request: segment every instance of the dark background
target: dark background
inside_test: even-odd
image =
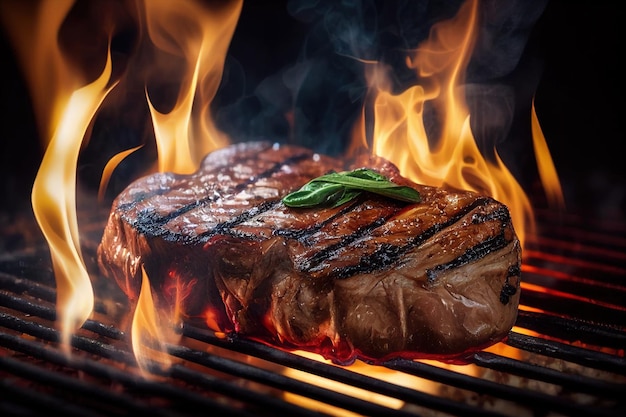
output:
[[[478,82],[496,82],[512,86],[517,94],[516,118],[506,136],[497,140],[498,150],[524,186],[533,187],[537,183],[529,135],[529,105],[534,94],[538,116],[561,178],[569,211],[622,220],[625,213],[625,182],[623,164],[623,77],[620,65],[624,49],[620,39],[625,16],[616,3],[608,1],[579,2],[552,0],[526,3],[525,14],[536,5],[537,20],[515,33],[524,41],[515,65],[485,77],[481,62],[474,63],[472,75]],[[236,141],[264,138],[285,142],[297,142],[328,153],[340,153],[347,140],[349,129],[362,104],[365,92],[362,67],[353,60],[337,55],[344,45],[334,37],[332,28],[347,24],[341,17],[341,9],[330,7],[344,2],[329,2],[325,9],[305,9],[297,13],[284,2],[247,1],[244,6],[229,52],[222,86],[214,102],[215,122]],[[29,210],[30,189],[43,152],[36,128],[28,91],[5,34],[1,31],[0,48],[3,70],[0,103],[0,194],[4,211]],[[406,3],[372,1],[359,18],[366,36],[360,36],[357,45],[362,55],[393,63],[400,60],[409,44],[427,36],[427,28],[436,20],[450,15],[450,10],[461,2],[450,2],[448,9],[438,5],[442,2],[412,2],[410,8],[423,7],[422,17],[413,25],[401,19]],[[102,115],[100,126],[96,123],[92,140],[81,159],[80,171],[88,185],[94,184],[103,156],[143,140],[140,133],[144,127],[114,122],[115,114]],[[118,34],[114,46],[119,54],[131,53],[136,34],[130,28]],[[121,170],[111,192],[116,192],[139,172],[131,166]],[[297,105],[295,129],[291,129],[283,115],[295,101]],[[306,78],[295,77],[293,69],[299,65],[307,67]],[[410,74],[398,72],[398,86],[411,81]],[[104,150],[98,139],[105,139],[119,149]],[[289,77],[294,77],[301,84],[294,90]],[[144,161],[153,156],[148,146],[143,155]],[[334,21],[331,12],[338,12]]]

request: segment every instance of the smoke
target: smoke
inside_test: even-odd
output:
[[[215,107],[217,124],[235,141],[264,139],[301,144],[327,154],[341,154],[349,142],[351,130],[364,105],[368,90],[365,74],[368,66],[378,63],[389,67],[392,87],[397,93],[420,82],[415,70],[407,67],[406,59],[419,44],[428,38],[431,27],[436,23],[455,15],[463,1],[351,0],[334,1],[314,0],[287,0],[285,7],[286,13],[263,14],[259,6],[246,14],[246,3],[235,35],[221,90]],[[481,148],[486,149],[505,142],[519,112],[528,111],[537,77],[522,73],[530,69],[520,64],[531,29],[545,7],[546,0],[527,2],[523,0],[487,0],[479,4],[479,32],[474,53],[466,73],[468,101],[472,112],[472,122]],[[244,54],[253,47],[257,48],[256,56],[273,56],[277,62],[245,62]],[[436,121],[425,121],[435,128]],[[247,87],[237,89],[233,83]],[[266,76],[259,80],[259,71]]]

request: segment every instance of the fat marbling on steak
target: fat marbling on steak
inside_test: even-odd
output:
[[[159,304],[171,305],[182,298],[182,308],[188,316],[200,316],[210,311],[220,329],[281,347],[314,351],[338,363],[350,363],[356,358],[378,361],[394,357],[423,358],[454,358],[504,339],[516,320],[519,300],[521,249],[507,207],[492,198],[470,192],[454,191],[416,184],[403,177],[390,161],[368,155],[346,162],[301,147],[260,142],[234,144],[208,154],[198,171],[190,175],[156,173],[134,181],[115,200],[98,249],[98,261],[103,274],[114,279],[131,299],[138,297],[143,264]],[[288,208],[280,199],[319,175],[361,167],[373,169],[400,185],[409,185],[421,193],[421,203],[407,203],[367,193],[337,208]]]

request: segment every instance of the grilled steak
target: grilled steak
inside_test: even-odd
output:
[[[515,322],[519,299],[521,250],[507,207],[491,198],[469,192],[459,192],[416,184],[401,176],[396,166],[381,158],[365,155],[345,163],[298,146],[255,142],[232,145],[208,154],[199,170],[192,175],[154,174],[137,180],[115,199],[98,251],[98,262],[105,276],[114,278],[132,300],[138,296],[143,264],[160,306],[179,303],[188,316],[209,316],[221,331],[232,332],[285,348],[296,348],[317,352],[338,363],[351,363],[356,357],[377,362],[392,357],[427,358],[454,358],[504,339]],[[369,167],[399,184],[412,186],[421,193],[421,203],[410,204],[367,193],[336,208],[287,208],[280,199],[326,172]]]

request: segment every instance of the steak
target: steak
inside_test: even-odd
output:
[[[115,280],[131,300],[138,297],[143,267],[149,277],[159,308],[177,306],[189,317],[207,317],[213,329],[257,340],[286,349],[301,349],[319,353],[336,363],[349,364],[357,358],[377,363],[393,357],[455,359],[504,339],[516,321],[520,290],[521,248],[507,207],[489,196],[417,184],[401,176],[396,166],[382,158],[365,154],[346,162],[302,147],[261,142],[250,142],[231,145],[208,154],[197,172],[189,175],[157,173],[136,180],[115,199],[98,250],[98,263],[104,275]],[[411,186],[421,194],[420,203],[408,203],[368,193],[337,207],[289,208],[280,199],[325,173],[363,167],[372,169],[398,184]]]

